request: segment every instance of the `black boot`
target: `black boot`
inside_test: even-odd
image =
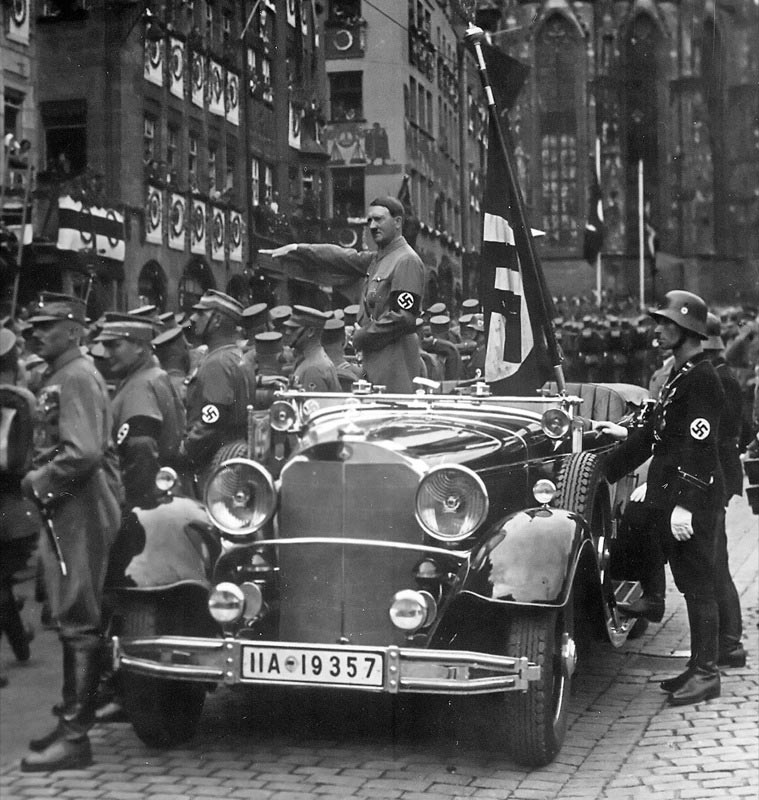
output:
[[[631,617],[641,617],[655,623],[661,622],[663,618],[665,609],[665,601],[663,595],[647,595],[645,594],[632,603],[619,603],[618,608],[621,613]]]
[[[99,637],[91,636],[76,640],[64,640],[64,707],[61,712],[58,728],[49,735],[29,744],[43,748],[38,751],[32,750],[30,754],[21,761],[21,772],[45,772],[63,769],[80,769],[92,764],[91,749],[87,732],[94,722],[95,699],[100,672],[100,651],[101,643]],[[73,695],[68,694],[73,687]]]
[[[746,666],[747,654],[742,644],[739,643],[731,648],[720,648],[718,660],[718,666],[733,667],[739,668]]]
[[[686,601],[691,628],[691,674],[683,684],[669,695],[668,704],[676,706],[694,704],[718,697],[721,693],[720,674],[717,666],[718,636],[718,611],[716,601],[709,599],[686,597]]]
[[[648,562],[640,573],[640,582],[643,592],[642,596],[632,603],[618,603],[618,608],[621,613],[631,617],[641,617],[658,624],[663,619],[665,608],[666,576],[664,558],[659,554],[657,548],[652,548],[652,552],[648,554]]]

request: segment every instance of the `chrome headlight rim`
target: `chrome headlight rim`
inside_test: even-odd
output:
[[[442,464],[434,467],[427,472],[420,481],[415,496],[415,516],[418,523],[427,534],[433,538],[444,543],[457,543],[465,540],[472,536],[483,524],[489,514],[489,498],[486,487],[480,476],[471,469],[463,465],[455,464]],[[451,472],[460,474],[470,481],[480,496],[482,503],[482,509],[477,518],[476,523],[454,534],[442,534],[439,529],[432,528],[426,521],[420,509],[420,497],[427,484],[441,472]]]
[[[273,476],[261,465],[250,459],[239,457],[226,460],[217,467],[207,481],[204,494],[204,503],[206,511],[213,525],[228,537],[238,539],[244,539],[259,530],[271,520],[278,506],[278,495]],[[215,479],[225,470],[238,465],[253,469],[263,481],[265,487],[269,494],[270,500],[264,514],[260,516],[256,523],[236,528],[230,527],[220,520],[212,512],[212,500],[209,496],[214,486]]]
[[[280,433],[285,433],[293,431],[298,427],[299,415],[296,405],[286,400],[275,400],[271,405],[269,411],[271,429]]]
[[[388,612],[392,625],[398,630],[408,635],[412,635],[418,631],[430,625],[437,616],[438,606],[433,596],[427,590],[404,589],[395,593],[391,601]],[[409,610],[416,613],[410,615]]]
[[[245,597],[243,591],[236,584],[229,581],[225,581],[213,586],[209,594],[208,601],[209,613],[213,619],[223,625],[236,623],[242,618],[245,608]],[[225,600],[221,599],[225,596]]]
[[[543,412],[541,416],[541,428],[546,436],[552,439],[557,440],[564,438],[569,432],[571,428],[571,419],[568,413],[564,409],[558,408],[550,408]]]

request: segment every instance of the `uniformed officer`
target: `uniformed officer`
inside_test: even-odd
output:
[[[154,351],[162,369],[166,372],[180,400],[184,403],[186,399],[186,380],[190,370],[190,352],[189,345],[185,336],[185,328],[181,326],[174,326],[163,331],[151,341]]]
[[[259,377],[285,376],[285,368],[281,360],[283,349],[283,334],[277,331],[263,331],[254,336]]]
[[[677,677],[663,681],[661,687],[669,693],[668,702],[673,705],[684,705],[714,698],[720,695],[720,675],[717,667],[718,649],[718,611],[715,593],[714,564],[714,533],[718,515],[723,505],[724,487],[718,452],[718,431],[724,396],[719,378],[702,347],[706,334],[707,309],[703,299],[689,292],[673,291],[667,293],[665,307],[651,312],[661,346],[673,352],[674,365],[653,413],[642,427],[631,431],[620,425],[606,421],[594,422],[595,429],[623,442],[606,457],[606,475],[612,483],[651,457],[644,500],[664,553],[669,561],[676,585],[684,595],[688,611],[691,640],[691,659],[687,670]]]
[[[191,318],[195,337],[208,346],[208,353],[188,379],[187,394],[187,432],[180,448],[180,455],[198,475],[201,494],[204,489],[207,470],[211,467],[214,456],[222,446],[247,438],[247,406],[255,404],[255,386],[253,377],[243,364],[243,355],[236,343],[243,308],[240,303],[229,295],[209,289],[193,308],[194,312]]]
[[[361,378],[363,373],[358,364],[350,362],[346,357],[345,348],[346,340],[345,325],[343,319],[331,318],[326,321],[322,335],[322,344],[327,355],[335,366],[342,391],[351,392],[353,383]]]
[[[450,339],[450,319],[448,315],[443,314],[431,317],[429,323],[431,336],[423,342],[424,349],[436,355],[441,359],[443,379],[456,381],[460,379],[462,372],[461,356],[457,347]]]
[[[484,380],[484,375],[486,352],[486,340],[484,322],[476,315],[469,325],[474,335],[475,349],[466,364],[464,374],[464,378],[470,380]]]
[[[166,372],[154,364],[151,347],[154,331],[150,319],[130,318],[121,314],[107,313],[105,323],[97,338],[105,347],[111,373],[119,380],[112,402],[114,424],[113,433],[119,455],[125,494],[125,509],[136,507],[149,508],[155,505],[155,477],[160,467],[175,464],[181,442],[185,432],[185,412],[184,407]]]
[[[341,388],[336,368],[326,353],[321,343],[321,335],[329,315],[312,308],[295,304],[292,316],[285,324],[287,330],[286,341],[293,349],[296,358],[292,379],[293,385],[308,392],[340,392]]]
[[[31,752],[21,762],[22,771],[29,772],[82,768],[92,763],[88,731],[94,722],[95,701],[101,662],[101,622],[103,589],[110,549],[119,527],[122,493],[116,453],[111,436],[112,418],[105,381],[90,360],[79,350],[85,323],[85,303],[76,297],[44,293],[31,320],[40,355],[49,365],[38,395],[39,427],[32,470],[22,480],[22,490],[39,504],[49,521],[49,536],[40,539],[40,551],[49,606],[58,623],[63,652],[63,701],[58,709],[59,723],[51,733],[30,743]]]
[[[326,244],[289,244],[270,252],[273,257],[293,256],[305,258],[331,269],[339,268],[366,275],[357,327],[352,336],[353,350],[362,353],[363,367],[369,381],[376,385],[384,385],[388,392],[413,393],[413,378],[421,375],[421,364],[415,322],[416,317],[420,312],[424,287],[424,268],[421,260],[402,235],[404,212],[402,204],[393,197],[379,197],[369,203],[367,222],[370,234],[377,246],[377,252],[353,250]]]
[[[724,359],[724,345],[721,335],[721,323],[717,316],[711,313],[707,317],[707,337],[703,346],[712,361],[725,393],[725,402],[720,421],[718,445],[721,466],[725,477],[725,506],[733,496],[740,496],[743,492],[743,470],[739,452],[743,402],[741,385]],[[742,616],[739,596],[729,569],[725,513],[723,509],[718,515],[715,537],[715,560],[716,596],[719,614],[719,647],[718,664],[722,666],[743,667],[746,661],[746,652],[741,643],[742,629]]]

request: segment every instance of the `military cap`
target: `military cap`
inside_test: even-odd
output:
[[[287,327],[296,328],[312,328],[323,329],[330,315],[313,308],[294,304],[292,316],[283,324]]]
[[[360,312],[360,306],[357,304],[347,305],[343,310],[344,314],[344,318],[346,325],[354,325],[357,319]]]
[[[140,342],[150,342],[155,334],[154,327],[152,319],[129,314],[121,314],[117,312],[106,312],[101,331],[94,340],[98,342],[105,342],[123,339]]]
[[[467,298],[462,302],[461,307],[463,311],[467,312],[474,313],[478,311],[480,307],[480,301],[475,298]]]
[[[429,307],[426,312],[428,314],[431,316],[442,315],[446,314],[447,310],[445,303],[439,302]]]
[[[369,203],[369,207],[376,206],[381,206],[387,208],[390,213],[393,217],[404,217],[405,215],[404,208],[401,202],[395,198],[388,196],[382,196],[374,199]]]
[[[261,302],[250,306],[244,309],[242,313],[242,323],[244,327],[249,328],[255,327],[268,321],[268,304]]]
[[[166,328],[173,328],[181,324],[182,315],[174,312],[167,312],[160,314],[158,318],[160,323]]]
[[[345,315],[344,310],[339,308],[338,309],[334,309],[331,313],[332,313],[332,317],[335,319],[343,320]]]
[[[469,327],[476,332],[483,333],[485,330],[484,322],[482,319],[478,319],[476,316],[470,324]]]
[[[16,336],[11,330],[6,327],[2,327],[0,330],[0,357],[7,355],[13,348],[16,343]]]
[[[345,335],[345,322],[341,319],[337,319],[333,317],[325,322],[324,329],[322,335],[322,343],[329,344],[344,341]]]
[[[145,305],[129,310],[128,314],[132,316],[150,319],[151,320],[159,320],[158,309],[156,305]]]
[[[269,312],[269,316],[274,327],[279,328],[289,319],[292,314],[292,308],[288,305],[276,305]]]
[[[472,313],[468,313],[460,316],[458,320],[459,325],[463,327],[469,326],[473,319],[474,315]]]
[[[157,348],[168,344],[175,341],[184,334],[185,329],[183,326],[175,325],[174,327],[168,328],[160,333],[151,340],[153,347]]]
[[[208,289],[200,299],[192,308],[199,311],[213,311],[221,313],[230,318],[237,323],[241,321],[243,310],[242,304],[237,300],[229,295],[216,290]]]
[[[430,324],[433,334],[448,333],[450,326],[450,317],[444,314],[440,314],[430,318]]]
[[[275,355],[281,352],[283,348],[283,334],[277,331],[267,331],[256,334],[254,338],[256,351],[257,356]]]
[[[76,297],[63,294],[46,292],[41,294],[33,315],[29,319],[30,324],[63,320],[69,320],[84,324],[86,319],[86,307],[84,301]]]
[[[714,314],[710,312],[707,315],[706,329],[707,337],[703,342],[702,346],[704,350],[713,351],[722,351],[725,346],[721,334],[721,323],[719,318]]]

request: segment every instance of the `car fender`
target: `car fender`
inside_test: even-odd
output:
[[[473,555],[472,566],[463,591],[488,600],[523,605],[544,605],[561,606],[567,601],[583,547],[591,546],[587,524],[580,515],[563,509],[550,509],[545,507],[519,511],[505,518]]]
[[[218,537],[208,520],[204,507],[194,499],[174,496],[169,501],[149,509],[135,508],[125,515],[115,544],[112,550],[106,584],[110,589],[134,589],[153,590],[193,584],[207,590],[210,586],[211,570],[219,551]]]

